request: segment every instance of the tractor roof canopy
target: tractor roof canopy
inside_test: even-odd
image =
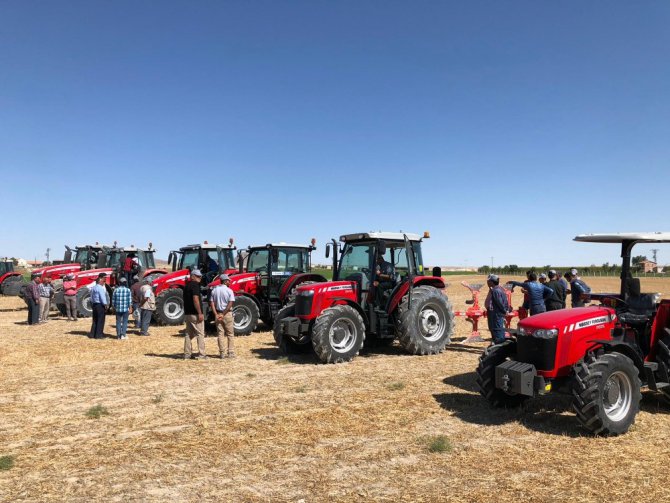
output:
[[[236,246],[229,244],[223,245],[211,244],[206,242],[199,244],[190,244],[180,248],[180,251],[193,250],[193,249],[216,250],[217,248],[226,249],[232,249],[230,250],[236,249]]]
[[[670,243],[670,232],[637,232],[635,233],[624,233],[602,234],[585,234],[579,235],[574,238],[575,241],[601,243],[621,243],[625,242],[648,243]]]
[[[312,246],[301,244],[295,244],[280,242],[278,243],[268,243],[264,245],[257,245],[248,247],[249,250],[259,249],[282,248],[289,248],[309,250],[310,251],[315,248]]]
[[[371,232],[351,234],[340,236],[340,241],[346,242],[355,241],[374,240],[397,241],[404,242],[404,237],[407,236],[408,240],[417,242],[421,241],[424,237],[427,237],[427,232],[423,237],[415,233],[392,232],[386,232],[379,231],[375,232]]]

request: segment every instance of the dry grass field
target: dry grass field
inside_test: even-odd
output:
[[[0,472],[0,501],[380,501],[537,502],[670,501],[666,464],[670,456],[670,409],[647,391],[636,423],[627,435],[617,438],[594,438],[581,431],[564,397],[531,400],[520,410],[492,410],[477,393],[473,373],[484,344],[460,344],[469,331],[469,324],[459,318],[453,344],[441,355],[419,357],[406,355],[397,347],[363,355],[346,365],[321,365],[313,357],[281,358],[270,333],[262,328],[251,336],[237,339],[237,360],[182,361],[183,342],[178,327],[152,327],[150,338],[139,338],[132,332],[128,341],[87,339],[88,319],[72,323],[56,318],[44,325],[30,327],[25,324],[26,310],[20,299],[2,297],[0,309],[0,456],[13,456],[13,466]],[[468,292],[458,281],[483,281],[483,277],[450,277],[448,292],[456,309],[464,309]],[[660,291],[670,298],[670,279],[645,279],[644,291]],[[595,291],[616,291],[617,279],[587,279]],[[209,356],[218,354],[214,337],[206,339]],[[101,405],[100,418],[90,417],[90,408]],[[106,333],[114,333],[110,316]]]

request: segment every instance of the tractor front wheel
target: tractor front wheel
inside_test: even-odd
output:
[[[18,296],[19,292],[24,284],[22,276],[12,276],[4,280],[1,286],[1,294],[9,296]]]
[[[259,319],[259,310],[258,306],[254,300],[245,296],[236,296],[232,310],[234,321],[234,331],[235,335],[250,335],[256,327]]]
[[[184,321],[184,306],[183,291],[179,288],[171,288],[161,292],[156,298],[156,309],[153,316],[156,322],[160,325],[181,325]]]
[[[631,359],[621,353],[609,353],[596,357],[590,356],[575,367],[573,383],[573,407],[576,411],[578,420],[586,429],[595,434],[602,435],[617,435],[625,433],[634,422],[639,409],[641,394],[640,390],[641,384],[638,371]]]
[[[359,352],[363,346],[365,338],[365,327],[362,317],[353,307],[346,305],[338,305],[326,309],[318,316],[314,324],[311,337],[314,350],[321,361],[325,363],[339,363],[351,361]]]
[[[283,307],[277,314],[274,321],[273,333],[276,344],[284,354],[301,353],[305,353],[311,351],[312,347],[308,336],[304,336],[297,339],[282,333],[281,324],[282,320],[295,315],[295,304],[291,303]]]
[[[518,407],[529,397],[524,395],[514,394],[510,394],[495,386],[495,368],[508,360],[516,353],[516,342],[513,340],[508,340],[502,343],[489,346],[480,357],[478,366],[476,371],[477,377],[476,381],[481,395],[485,397],[490,404],[496,407]]]
[[[420,355],[436,354],[442,352],[450,341],[454,328],[454,316],[452,307],[447,298],[441,291],[433,287],[421,286],[413,289],[411,295],[411,307],[409,303],[409,295],[405,296],[399,308],[398,338],[401,345],[408,353]]]

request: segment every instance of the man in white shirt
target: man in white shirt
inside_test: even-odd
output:
[[[210,305],[216,321],[218,339],[218,343],[221,359],[226,358],[226,352],[224,348],[224,337],[228,338],[227,347],[227,358],[234,358],[234,322],[232,310],[235,298],[234,293],[230,287],[230,277],[226,274],[220,274],[221,284],[215,287],[210,294]]]

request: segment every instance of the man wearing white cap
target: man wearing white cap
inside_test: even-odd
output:
[[[210,297],[210,306],[215,317],[217,330],[219,351],[221,359],[235,357],[234,348],[234,320],[232,310],[235,299],[234,293],[230,287],[230,278],[226,273],[219,276],[221,283],[212,290]],[[228,339],[227,344],[227,356],[224,347],[224,337]]]

